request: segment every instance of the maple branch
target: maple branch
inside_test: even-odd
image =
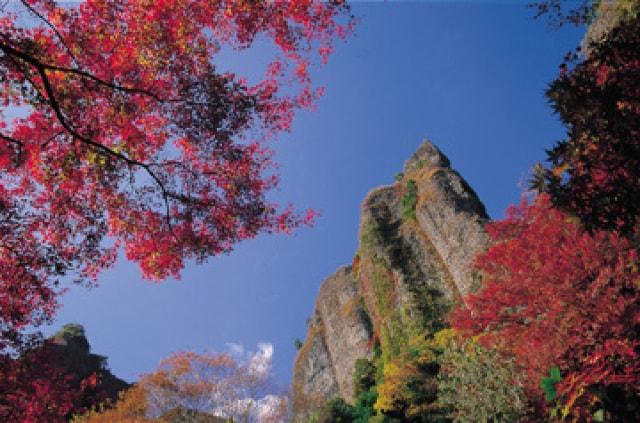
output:
[[[195,204],[202,206],[212,206],[213,202],[204,201],[186,194],[168,190],[164,183],[152,167],[163,167],[170,163],[145,163],[118,152],[81,134],[68,122],[56,97],[50,81],[47,75],[47,71],[67,71],[88,77],[110,88],[131,92],[137,92],[149,95],[159,101],[165,101],[151,93],[143,92],[139,90],[121,87],[105,82],[86,72],[48,65],[29,55],[3,43],[0,43],[0,49],[7,54],[15,53],[17,57],[32,65],[36,69],[42,80],[46,95],[42,94],[33,80],[25,75],[25,77],[42,98],[49,103],[57,119],[63,127],[72,137],[117,159],[124,161],[127,165],[142,168],[154,181],[160,190],[165,207],[165,219],[175,239],[171,217],[169,201],[171,199],[182,203]],[[43,147],[58,136],[62,135],[65,131],[60,131],[43,143]],[[181,163],[174,162],[173,165],[178,164],[185,170],[190,172],[194,177],[199,176]]]
[[[90,80],[101,86],[114,90],[130,94],[139,94],[147,96],[155,100],[160,103],[183,103],[192,106],[209,106],[208,102],[189,101],[183,98],[164,98],[153,92],[145,88],[129,87],[104,80],[85,70],[65,67],[49,64],[42,61],[29,54],[19,50],[5,43],[0,43],[0,49],[10,56],[15,56],[37,67],[41,67],[47,70],[73,74]],[[8,41],[12,41],[6,35],[0,33],[0,35]],[[69,53],[76,64],[78,63],[69,50]]]
[[[130,94],[139,94],[147,96],[155,100],[160,103],[184,103],[191,106],[206,105],[210,104],[206,102],[202,102],[188,101],[182,98],[164,98],[149,90],[144,88],[128,87],[104,80],[84,70],[57,66],[38,61],[44,68],[48,70],[74,74],[91,80],[99,85],[118,91],[124,92]]]
[[[37,69],[41,75],[50,104],[59,122],[72,136],[80,141],[97,149],[117,159],[124,161],[127,165],[139,167],[145,170],[155,182],[161,191],[165,207],[165,215],[166,221],[173,234],[173,227],[170,216],[170,206],[168,201],[171,196],[164,184],[156,173],[151,170],[151,165],[131,158],[89,138],[83,136],[70,126],[63,114],[59,104],[55,98],[53,91],[45,71],[43,68]]]
[[[15,48],[5,43],[0,43],[0,50],[4,51],[5,53],[19,58],[31,64],[38,69],[42,69],[52,71],[56,71],[74,74],[91,80],[98,84],[114,90],[120,91],[133,94],[142,94],[150,97],[159,102],[172,101],[164,99],[152,92],[146,89],[121,86],[121,85],[106,81],[84,70],[64,67],[49,64],[43,62],[31,55]],[[3,35],[6,40],[7,37]]]
[[[131,158],[87,137],[82,135],[70,125],[63,113],[59,103],[56,98],[53,88],[47,74],[47,70],[63,70],[66,68],[59,68],[55,66],[47,65],[30,55],[20,51],[6,44],[0,42],[0,50],[11,56],[15,56],[32,65],[36,70],[40,76],[47,96],[45,98],[51,107],[58,121],[67,132],[76,139],[105,153],[110,156],[123,161],[130,166],[135,166],[144,169],[157,185],[161,192],[165,206],[165,215],[166,221],[173,234],[173,226],[171,222],[170,211],[169,198],[179,199],[179,197],[173,193],[169,192],[159,176],[151,169],[151,165]],[[101,80],[86,72],[69,69],[68,71],[80,74],[100,82]],[[38,88],[32,80],[28,79],[31,85],[39,92]],[[104,82],[104,84],[114,89],[118,89],[117,86]],[[52,137],[60,136],[60,132]]]
[[[21,141],[9,136],[0,133],[0,139],[1,139],[10,143],[17,145],[22,148],[23,146],[24,148],[24,142]]]
[[[60,131],[48,138],[45,142],[41,144],[41,148],[42,148],[46,147],[49,143],[59,136],[64,134],[64,131]]]
[[[16,158],[18,162],[22,162],[22,161],[24,157],[24,142],[12,137],[0,133],[0,139],[4,141],[13,145],[17,146],[17,150],[18,149]]]
[[[156,94],[148,90],[140,88],[128,87],[106,81],[88,72],[78,69],[55,66],[40,62],[45,69],[53,71],[56,71],[74,74],[92,80],[98,84],[114,90],[120,91],[132,94],[142,94],[150,97],[159,102],[169,101],[162,98]]]

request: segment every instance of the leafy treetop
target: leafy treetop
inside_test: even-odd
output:
[[[149,422],[167,423],[174,422],[219,422],[230,421],[248,423],[278,423],[287,420],[287,398],[277,393],[268,368],[264,364],[253,361],[243,362],[234,358],[227,354],[183,352],[179,352],[163,360],[155,372],[143,375],[134,387],[122,393],[118,401],[99,408],[77,417],[74,423]]]
[[[550,194],[555,205],[578,216],[588,229],[617,230],[629,236],[633,233],[640,217],[640,90],[640,18],[624,20],[608,34],[606,40],[593,46],[585,60],[570,70],[565,67],[565,72],[551,85],[547,94],[554,108],[567,127],[567,137],[548,152],[549,167],[538,167],[533,183],[535,187]]]

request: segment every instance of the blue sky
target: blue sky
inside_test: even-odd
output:
[[[421,141],[427,137],[438,145],[481,197],[492,217],[500,218],[508,205],[519,201],[527,174],[534,163],[544,159],[544,150],[564,134],[543,95],[547,83],[553,79],[565,53],[578,44],[584,30],[572,28],[552,32],[543,21],[533,21],[524,1],[431,1],[427,2],[354,3],[354,11],[360,20],[354,37],[339,45],[329,64],[315,71],[315,81],[327,89],[315,112],[299,113],[292,132],[276,144],[282,181],[275,199],[321,210],[323,214],[312,229],[301,229],[291,236],[265,236],[241,244],[232,255],[216,258],[203,265],[188,264],[179,282],[171,280],[158,284],[143,281],[137,268],[121,259],[113,269],[103,274],[98,289],[75,287],[64,297],[64,304],[48,334],[69,322],[83,323],[94,352],[108,356],[112,372],[128,380],[135,380],[140,373],[154,370],[160,359],[178,350],[256,350],[259,342],[274,344],[274,373],[282,383],[288,383],[295,354],[294,339],[303,339],[320,283],[339,266],[350,262],[356,249],[359,206],[369,189],[389,183]],[[251,69],[250,58],[233,63]]]

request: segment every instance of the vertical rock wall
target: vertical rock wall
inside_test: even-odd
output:
[[[293,373],[294,409],[299,421],[306,421],[312,411],[319,407],[332,397],[350,398],[353,390],[353,370],[356,359],[367,356],[369,348],[368,343],[371,337],[371,327],[363,308],[351,266],[346,266],[339,269],[322,283],[316,303],[315,311],[309,325],[307,337],[297,356]]]

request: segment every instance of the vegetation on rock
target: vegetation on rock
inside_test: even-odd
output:
[[[403,215],[403,219],[407,220],[416,218],[415,210],[417,203],[417,187],[416,182],[412,180],[407,180],[405,188],[405,192],[402,198]]]
[[[439,361],[441,368],[438,377],[438,402],[454,423],[497,422],[516,422],[522,420],[529,412],[528,406],[529,402],[524,393],[524,374],[516,365],[514,359],[503,354],[496,350],[485,348],[475,339],[462,340],[452,335]]]

